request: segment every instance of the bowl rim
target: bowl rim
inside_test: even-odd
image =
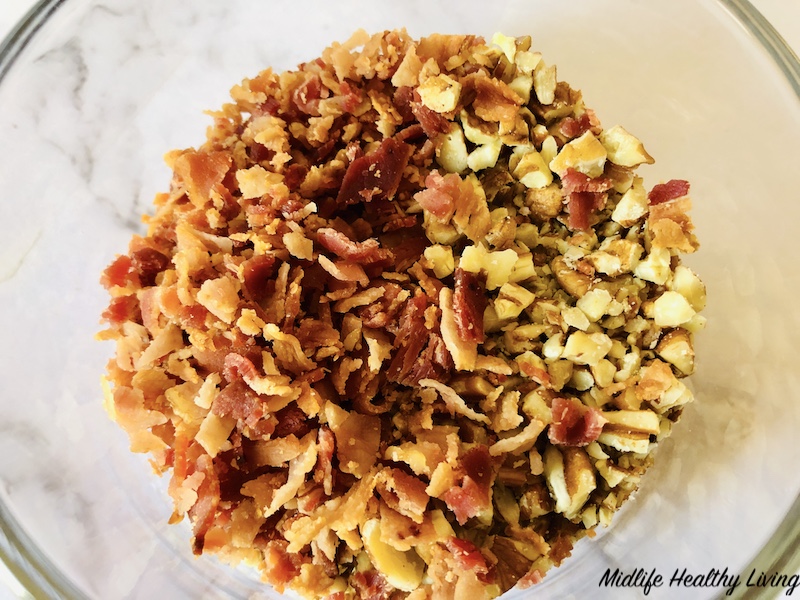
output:
[[[36,545],[0,499],[0,560],[27,594],[19,597],[26,598],[62,598],[66,600],[83,600],[87,597],[68,579]],[[774,27],[749,0],[713,0],[763,48],[780,71],[800,101],[800,59]],[[754,570],[792,574],[800,572],[800,496],[798,496],[780,524],[746,567],[743,572]],[[17,23],[0,43],[0,84],[14,66],[17,60],[42,27],[69,0],[39,0]],[[737,587],[729,597],[742,600],[778,596],[778,590],[769,588]]]

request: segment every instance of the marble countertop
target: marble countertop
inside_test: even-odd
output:
[[[771,22],[796,53],[800,53],[800,0],[751,0],[752,4]],[[37,3],[33,0],[0,0],[0,39],[4,38],[13,28],[18,21]],[[17,598],[31,598],[0,562],[0,600],[9,600]]]

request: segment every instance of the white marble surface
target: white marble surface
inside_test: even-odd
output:
[[[61,164],[72,159],[79,163],[75,170],[75,181],[61,182],[62,186],[76,185],[81,191],[80,197],[85,196],[86,180],[90,187],[90,195],[113,198],[113,190],[117,182],[104,180],[99,174],[103,167],[118,168],[114,161],[120,157],[98,151],[76,147],[86,155],[75,159],[76,152],[63,150],[67,148],[73,149],[77,146],[70,146],[71,141],[63,135],[63,121],[49,118],[44,112],[37,124],[52,140],[52,153],[47,157]],[[759,427],[751,423],[751,415],[746,405],[756,394],[779,393],[781,381],[765,382],[765,388],[758,388],[758,378],[744,365],[738,365],[737,396],[727,396],[715,388],[702,389],[710,396],[717,395],[710,401],[731,402],[731,407],[743,409],[727,417],[730,422],[720,422],[719,414],[699,413],[695,421],[696,428],[724,429],[725,440],[753,438],[752,427]],[[796,0],[756,0],[756,4],[795,48],[800,50],[800,3]],[[54,537],[54,543],[61,548],[68,547],[64,540],[68,540],[73,528],[92,526],[94,517],[86,514],[80,498],[70,493],[70,489],[63,489],[64,502],[72,509],[71,518],[65,523],[48,521],[47,515],[43,515],[42,523],[38,525],[38,533],[47,532]],[[729,355],[739,358],[760,352],[761,348],[752,340],[772,334],[768,329],[762,332],[760,319],[757,314],[753,319],[744,318],[744,331],[732,327],[722,331],[719,325],[715,332],[738,349]],[[65,436],[74,436],[74,441],[86,434],[86,429],[96,426],[106,426],[86,404],[69,397],[67,391],[63,399],[65,408],[59,412],[58,417],[71,428]],[[166,125],[159,129],[157,117],[158,107],[164,105],[167,99],[158,97],[157,87],[153,86],[153,96],[151,104],[151,113],[136,117],[147,121],[151,130],[161,130],[166,137],[148,142],[153,146],[140,147],[144,142],[136,138],[119,140],[120,147],[129,151],[155,155],[167,138]],[[748,302],[755,294],[746,284],[748,280],[756,283],[758,275],[748,271],[748,265],[733,266],[734,271],[708,275],[719,290],[735,283],[743,288],[734,291],[745,299],[744,309],[756,311],[756,301]],[[71,45],[65,44],[65,54],[54,59],[63,61],[63,68],[75,70],[76,92],[72,98],[66,97],[68,101],[79,99],[82,86],[97,86],[103,83],[102,78],[91,76],[92,63],[84,64],[77,53],[70,53]],[[160,569],[166,572],[174,568],[187,568],[178,559],[159,563],[161,556],[144,544],[136,547],[139,551],[127,557],[130,562],[142,568]],[[0,0],[0,36],[33,4],[27,0]],[[109,580],[115,578],[114,584],[105,586],[102,591],[114,597],[123,597],[136,582],[136,573],[120,568],[119,572],[109,572]],[[635,511],[629,511],[624,519],[630,519],[632,513],[642,511],[646,514],[660,510],[676,510],[675,506],[670,506],[657,496],[648,496],[645,501],[638,504]],[[81,303],[81,298],[70,297],[71,284],[65,274],[56,272],[51,274],[66,290],[66,297],[57,299],[62,303],[60,310],[67,312]],[[178,82],[182,76],[187,80],[197,76],[200,71],[198,65],[190,60],[170,65],[178,70]],[[658,476],[668,478],[683,469],[685,476],[696,475],[700,468],[690,464],[677,462],[672,465],[670,470],[662,470]],[[138,212],[139,208],[125,212],[112,202],[112,206],[108,211],[111,220],[124,224],[131,222],[131,212]],[[66,358],[72,371],[82,372],[94,370],[94,365],[87,366],[81,362],[79,356],[69,354]],[[707,482],[695,478],[693,482],[695,498],[701,498],[713,493],[707,486]],[[86,569],[86,563],[99,558],[88,552],[86,558],[74,561],[73,568],[79,572]],[[127,465],[124,453],[116,454],[117,450],[111,450],[108,458],[113,465]],[[724,375],[721,371],[731,365],[709,365],[713,369],[711,379],[724,382]],[[606,545],[605,551],[611,556],[624,554],[625,548],[615,545],[613,540]],[[80,118],[80,111],[59,108],[58,115],[70,118]],[[77,470],[64,475],[84,483],[88,475]],[[693,121],[694,115],[685,115],[684,124],[692,126],[703,132],[701,123]],[[0,585],[0,598],[16,597],[11,588]],[[96,508],[105,514],[113,509],[111,498],[108,502],[100,503]],[[213,82],[222,92],[232,82],[228,79],[223,78]],[[180,533],[176,533],[171,529],[165,532],[159,530],[158,534],[172,541],[172,537],[180,537]],[[46,440],[38,440],[42,452],[55,452]],[[164,74],[145,72],[142,84],[146,89],[149,76],[156,78]],[[733,485],[726,475],[713,482],[721,486]],[[699,499],[694,507],[689,503],[684,507],[692,517],[691,511],[703,506]],[[30,485],[32,489],[35,483],[24,480],[23,474],[19,474],[18,486]],[[138,532],[122,529],[118,532],[121,536],[136,537]],[[63,226],[66,231],[70,223],[44,223],[45,226],[53,228]],[[666,526],[658,529],[659,534],[669,538],[670,532]],[[204,99],[196,108],[203,108],[214,105]],[[738,542],[734,532],[729,532],[732,544]],[[157,45],[159,32],[154,30],[153,44]],[[146,198],[150,192],[138,193],[136,199]],[[150,509],[143,498],[141,505],[144,512]],[[101,545],[101,537],[98,532],[93,539]],[[760,97],[754,96],[752,102],[757,106]],[[97,258],[99,264],[107,261],[105,257]],[[38,448],[31,444],[28,450],[32,452]],[[89,330],[93,325],[92,318],[86,326]],[[721,81],[720,86],[729,85],[728,80]],[[710,250],[712,258],[715,250],[712,242]],[[714,458],[721,459],[722,453],[717,453]],[[0,582],[6,580],[0,571]],[[735,210],[734,199],[728,198]],[[721,173],[729,173],[717,165]],[[86,93],[95,93],[97,89],[91,89]],[[699,184],[703,184],[702,177],[698,176]],[[779,273],[776,262],[772,267]],[[115,122],[112,114],[108,122]],[[60,480],[56,478],[53,485],[57,485]],[[671,109],[666,104],[660,108]],[[620,523],[623,531],[625,520]],[[0,262],[0,270],[6,266]],[[101,43],[101,39],[91,41]],[[141,93],[149,93],[145,88]],[[69,219],[69,214],[61,215]],[[686,438],[678,436],[678,441]],[[94,460],[87,455],[86,460]],[[39,238],[34,237],[32,244]],[[724,111],[724,107],[715,109]],[[58,98],[59,102],[66,98]],[[764,434],[756,430],[756,434]],[[742,106],[748,106],[745,101]],[[676,519],[681,515],[675,514]],[[706,143],[706,139],[699,142]],[[112,147],[109,143],[106,148]]]

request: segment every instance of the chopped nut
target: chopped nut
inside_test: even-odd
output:
[[[425,258],[431,262],[435,276],[441,279],[453,273],[455,266],[452,247],[448,245],[435,244],[426,248],[424,252]]]
[[[587,334],[581,331],[577,331],[569,335],[567,339],[562,356],[567,359],[577,364],[595,365],[610,351],[612,344],[611,339],[606,335],[602,333],[597,333]]]
[[[549,166],[552,171],[563,177],[568,169],[573,169],[591,178],[596,178],[602,175],[607,156],[605,148],[591,132],[587,131],[578,138],[569,142],[562,147],[555,159],[550,162]]]
[[[461,84],[444,73],[428,78],[417,87],[423,105],[438,113],[446,113],[454,110],[458,103],[461,91]]]
[[[651,164],[655,161],[646,151],[641,141],[629,133],[622,126],[615,126],[601,133],[600,140],[608,154],[608,159],[615,164],[626,167],[633,167],[643,163]]]
[[[677,327],[687,322],[695,315],[695,311],[684,296],[675,291],[667,291],[654,301],[654,319],[656,324],[661,327]]]
[[[494,301],[494,307],[498,318],[503,319],[510,319],[515,318],[534,301],[535,295],[518,284],[512,283],[504,283],[500,288],[497,296]]]
[[[656,353],[663,359],[676,367],[685,375],[691,375],[694,371],[694,351],[689,333],[684,329],[676,329],[663,336],[656,348]]]

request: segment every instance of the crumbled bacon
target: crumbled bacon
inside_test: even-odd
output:
[[[558,445],[577,446],[585,446],[594,441],[598,438],[606,421],[597,409],[585,406],[574,398],[569,399],[558,397],[553,400],[552,406],[553,420],[548,429],[548,436],[551,442]]]
[[[588,109],[577,118],[569,116],[564,118],[559,125],[559,132],[564,136],[569,139],[577,138],[587,131],[591,131],[596,134],[600,132],[600,124],[593,110]]]
[[[442,498],[455,515],[460,525],[464,525],[470,518],[478,516],[481,512],[489,509],[491,505],[491,498],[490,491],[494,476],[488,448],[483,444],[468,451],[461,459],[461,466],[464,474],[459,485],[450,489],[443,494]]]
[[[586,191],[572,192],[567,198],[568,226],[571,230],[585,230],[589,229],[591,224],[590,219],[592,214],[596,209],[604,204],[606,196],[604,193],[598,193]]]
[[[317,231],[317,240],[323,247],[344,259],[363,265],[367,265],[378,262],[392,260],[392,252],[381,247],[379,241],[373,238],[360,242],[353,241],[344,234],[332,228],[322,228]]]
[[[655,185],[648,195],[648,200],[650,205],[656,205],[685,196],[689,193],[690,185],[686,180],[677,180],[673,179],[665,183]]]
[[[358,596],[361,600],[388,600],[390,596],[391,591],[386,581],[375,569],[363,572],[357,572],[351,576],[350,580],[357,592]]]
[[[460,337],[465,340],[482,343],[485,336],[483,322],[484,314],[487,304],[485,293],[485,278],[482,274],[471,273],[459,268],[455,272],[455,285],[453,297],[454,311]]]
[[[119,256],[105,269],[101,278],[101,284],[108,289],[110,289],[115,286],[124,287],[130,282],[130,277],[134,271],[132,261],[130,257],[126,255]]]
[[[426,188],[415,195],[415,200],[426,210],[443,222],[449,221],[455,213],[455,202],[459,192],[459,180],[457,176],[451,174],[444,177],[434,170],[427,177],[425,182]]]
[[[270,254],[262,254],[249,259],[243,263],[242,268],[244,283],[244,288],[250,296],[250,299],[258,301],[266,296],[271,286],[271,279],[276,269],[275,264],[276,260],[274,256]]]
[[[338,204],[349,204],[372,201],[374,199],[392,199],[402,178],[403,172],[413,151],[413,147],[401,141],[391,138],[386,138],[376,150],[369,154],[354,160],[348,167],[343,180],[336,200]]]
[[[561,179],[563,191],[565,195],[569,195],[575,192],[586,192],[597,193],[606,192],[613,187],[613,181],[609,178],[605,177],[591,178],[584,174],[572,168],[568,168]]]
[[[489,571],[485,557],[481,554],[480,550],[475,544],[470,541],[451,536],[444,541],[447,548],[451,553],[462,570],[468,571],[472,571],[478,574],[487,574]]]

